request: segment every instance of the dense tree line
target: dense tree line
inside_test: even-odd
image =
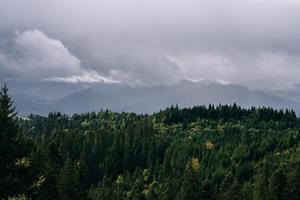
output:
[[[108,200],[112,199],[145,200],[170,200],[217,199],[227,200],[250,199],[261,200],[300,199],[300,120],[292,110],[275,110],[271,108],[242,108],[236,105],[200,106],[182,109],[174,106],[150,115],[139,115],[132,113],[115,113],[108,110],[70,116],[59,113],[50,113],[47,117],[32,115],[25,117],[16,117],[11,98],[7,94],[7,88],[3,87],[0,95],[0,114],[1,160],[0,199],[31,199],[44,200],[51,199],[66,200],[70,199]]]

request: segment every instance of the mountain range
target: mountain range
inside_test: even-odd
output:
[[[197,81],[183,80],[176,84],[168,85],[144,86],[133,86],[126,84],[88,83],[74,83],[43,81],[23,81],[9,80],[5,81],[9,88],[9,92],[13,97],[18,111],[20,115],[36,114],[45,115],[50,112],[56,111],[68,114],[98,111],[102,109],[109,109],[113,111],[120,112],[125,111],[125,112],[148,113],[156,112],[169,106],[177,104],[180,107],[190,107],[195,105],[222,104],[231,104],[236,103],[243,107],[260,106],[272,107],[278,109],[294,109],[299,115],[300,111],[300,91],[296,90],[267,90],[263,91],[257,90],[251,90],[244,86],[210,81]]]

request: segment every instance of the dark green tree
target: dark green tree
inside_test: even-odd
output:
[[[288,191],[287,189],[288,194],[288,198],[291,200],[295,200],[299,199],[300,195],[300,170],[298,167],[292,171],[289,175],[287,180],[288,186]]]
[[[57,185],[60,199],[64,200],[83,199],[82,193],[82,189],[80,187],[80,179],[79,175],[75,169],[73,162],[72,163],[71,159],[67,159],[64,166],[63,167],[60,172],[58,183]]]
[[[128,199],[133,200],[144,200],[146,199],[144,193],[143,194],[144,188],[144,183],[143,178],[140,177],[139,176],[132,187],[131,191],[129,192]]]
[[[269,200],[270,198],[270,194],[268,184],[268,171],[267,166],[264,165],[262,171],[263,172],[261,172],[255,176],[254,186],[253,197],[254,200]]]
[[[211,184],[206,180],[202,183],[202,188],[200,196],[201,196],[201,199],[206,200],[213,200],[215,199],[214,194],[212,190]]]
[[[280,169],[279,169],[275,171],[274,172],[271,176],[269,182],[269,186],[271,194],[274,196],[274,199],[279,200],[287,199],[286,198],[286,190],[287,182],[286,177],[282,170]]]
[[[144,191],[146,199],[149,200],[156,200],[160,199],[158,197],[158,182],[154,180],[150,185],[149,183],[148,189],[147,187],[146,191]]]
[[[41,186],[40,187],[37,195],[37,199],[42,200],[48,200],[57,199],[59,198],[58,193],[57,183],[59,179],[59,176],[61,167],[63,160],[58,151],[58,146],[56,142],[52,139],[48,144],[45,144],[45,148],[44,153],[45,160],[43,164],[43,168],[41,169],[41,173],[44,177],[45,175],[45,180]],[[42,163],[42,158],[40,155],[40,157]]]
[[[14,196],[19,194],[26,193],[31,186],[30,179],[28,172],[30,165],[30,161],[29,157],[31,150],[32,144],[27,140],[22,137],[19,133],[18,128],[16,122],[16,116],[15,107],[13,107],[13,102],[12,98],[8,94],[8,89],[6,85],[1,88],[0,95],[0,199],[5,199],[9,196]]]
[[[177,198],[179,200],[198,200],[200,197],[200,190],[201,186],[200,184],[199,169],[200,165],[198,159],[194,158],[192,160],[187,163],[183,176],[183,178],[181,190]]]
[[[224,179],[220,188],[220,199],[225,200],[237,200],[241,199],[240,188],[239,184],[237,180],[233,175],[231,172],[229,172]]]

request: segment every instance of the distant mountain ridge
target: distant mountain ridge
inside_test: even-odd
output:
[[[262,91],[250,90],[244,86],[205,81],[197,81],[182,80],[181,82],[171,85],[145,86],[146,87],[131,86],[127,84],[110,84],[100,83],[76,84],[45,81],[41,82],[29,81],[7,81],[11,94],[15,100],[15,104],[20,115],[26,115],[31,113],[45,115],[50,112],[57,111],[69,114],[96,111],[103,109],[108,109],[119,112],[125,111],[126,112],[149,113],[156,112],[169,106],[177,104],[181,107],[190,107],[195,105],[222,104],[231,104],[236,103],[242,107],[261,106],[267,106],[279,109],[294,109],[299,115],[300,111],[300,103],[296,101]]]

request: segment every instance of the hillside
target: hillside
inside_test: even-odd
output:
[[[35,179],[40,180],[40,187],[33,187],[34,199],[65,199],[65,196],[75,199],[107,200],[112,199],[230,199],[298,199],[300,174],[299,168],[300,160],[300,122],[293,111],[272,110],[267,108],[257,109],[243,109],[234,104],[233,106],[200,106],[182,109],[172,107],[151,115],[140,115],[132,113],[118,113],[107,111],[69,116],[58,113],[51,113],[48,117],[32,116],[18,121],[22,134],[32,139],[35,149],[31,159],[31,167],[35,173]]]

